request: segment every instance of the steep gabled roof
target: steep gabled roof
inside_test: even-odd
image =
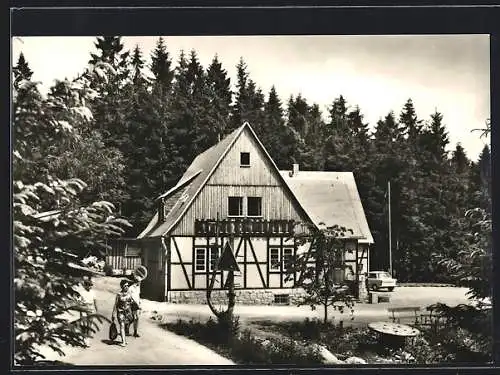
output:
[[[353,172],[300,171],[292,176],[291,171],[280,171],[281,174],[301,205],[308,213],[317,227],[339,225],[353,230],[352,234],[345,236],[352,238],[358,238],[362,242],[373,243],[373,238],[370,231],[362,205],[354,177]]]
[[[292,177],[290,171],[279,171],[275,164],[248,123],[245,123],[218,143],[196,157],[179,181],[174,187],[159,197],[164,199],[166,214],[164,222],[158,224],[158,214],[156,213],[148,225],[137,238],[152,237],[160,237],[171,231],[183,216],[201,190],[244,129],[248,129],[276,172],[277,176],[282,182],[284,187],[295,200],[297,207],[306,218],[317,227],[338,225],[352,229],[353,233],[345,237],[358,239],[362,242],[373,243],[373,238],[369,229],[359,195],[354,177],[352,172],[329,172],[301,171],[296,175]]]
[[[231,133],[221,141],[197,156],[193,161],[179,181],[174,187],[158,198],[165,198],[165,205],[172,208],[167,212],[163,223],[158,223],[158,214],[157,212],[144,231],[139,234],[138,238],[149,237],[158,237],[163,235],[168,232],[171,228],[183,214],[207,180],[212,170],[239,135],[243,128],[242,126]],[[186,198],[181,200],[181,196]]]
[[[157,212],[146,228],[137,238],[164,236],[177,224],[220,163],[231,147],[245,129],[248,129],[267,158],[276,172],[277,178],[281,179],[284,186],[295,200],[298,208],[304,216],[310,219],[307,214],[297,201],[293,194],[282,178],[274,162],[267,152],[249,124],[247,122],[231,133],[218,143],[197,156],[193,161],[174,188],[171,189],[166,193],[160,196],[165,199],[165,204],[172,207],[167,214],[163,223],[158,223],[158,216]]]

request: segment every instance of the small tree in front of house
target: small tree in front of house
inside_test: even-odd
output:
[[[312,230],[312,235],[299,239],[299,245],[310,243],[310,248],[307,252],[299,254],[287,266],[288,273],[287,280],[292,280],[296,274],[295,286],[303,289],[306,294],[297,305],[310,305],[313,311],[320,305],[323,309],[323,323],[328,323],[328,312],[330,307],[342,313],[348,308],[353,315],[355,299],[344,278],[346,266],[344,260],[344,246],[343,239],[347,232],[353,231],[336,225],[335,226]]]

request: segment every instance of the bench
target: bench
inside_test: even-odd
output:
[[[426,307],[426,312],[421,312],[421,307],[411,306],[406,306],[404,307],[391,307],[387,309],[391,321],[395,323],[405,323],[420,327],[426,327],[431,329],[436,332],[441,329],[448,327],[448,319],[444,316],[438,313],[431,307]]]
[[[447,317],[442,315],[437,312],[431,307],[426,307],[427,313],[422,313],[419,320],[418,324],[421,326],[431,328],[432,330],[437,331],[442,328],[446,328],[448,325],[448,321]]]
[[[369,303],[372,304],[377,304],[383,301],[386,302],[390,302],[391,293],[389,292],[376,292],[370,291],[369,294]]]
[[[408,322],[408,320],[412,320],[414,324],[419,324],[420,320],[420,312],[421,308],[414,306],[408,306],[404,307],[391,307],[387,309],[387,310],[390,315],[390,319],[395,323],[401,323],[401,320]]]

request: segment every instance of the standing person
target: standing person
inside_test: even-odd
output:
[[[87,316],[97,314],[98,311],[96,298],[93,288],[92,290],[93,283],[90,277],[84,275],[81,285],[81,287],[77,290],[80,295],[80,300],[84,306],[85,310],[80,312],[80,318],[89,317]],[[87,319],[83,324],[84,329],[86,335],[89,335],[91,330],[91,322]],[[88,346],[88,336],[85,340],[85,345]]]
[[[116,319],[119,325],[119,330],[121,338],[120,346],[124,346],[127,344],[126,339],[126,328],[133,320],[133,315],[131,307],[133,302],[133,299],[130,293],[129,289],[129,285],[130,281],[123,279],[120,283],[121,290],[116,296],[112,314],[112,320]]]
[[[82,284],[83,288],[79,292],[85,305],[88,314],[95,314],[98,312],[97,303],[94,290],[92,289],[93,283],[90,277],[84,276]]]
[[[141,281],[134,275],[129,288],[130,293],[133,299],[133,302],[131,307],[133,315],[133,326],[134,332],[133,337],[141,337],[138,333],[139,318],[141,309],[140,292]]]

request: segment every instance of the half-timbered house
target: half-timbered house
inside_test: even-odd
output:
[[[148,278],[143,281],[143,297],[174,302],[206,302],[205,293],[218,258],[226,242],[230,242],[241,272],[235,274],[236,300],[240,303],[272,304],[280,302],[301,293],[292,280],[287,280],[286,260],[301,251],[307,251],[308,244],[299,246],[299,237],[306,235],[311,226],[338,224],[353,229],[345,236],[346,261],[354,263],[354,272],[367,271],[369,243],[373,243],[352,173],[318,172],[299,171],[297,164],[292,171],[279,171],[250,126],[247,122],[214,146],[197,156],[176,185],[157,199],[157,212],[139,236],[142,250],[142,262],[148,269]],[[224,284],[224,271],[218,271],[214,289],[220,289]]]

